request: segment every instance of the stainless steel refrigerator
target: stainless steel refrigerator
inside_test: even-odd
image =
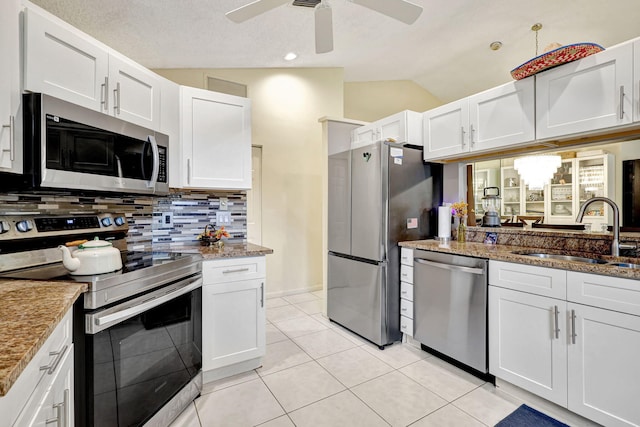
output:
[[[328,233],[327,314],[330,319],[381,347],[400,339],[400,294],[399,241],[418,240],[434,236],[437,230],[436,213],[442,197],[442,165],[423,162],[422,149],[388,142],[378,142],[329,155],[328,165]]]

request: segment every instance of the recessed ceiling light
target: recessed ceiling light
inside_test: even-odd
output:
[[[502,42],[498,41],[495,41],[490,44],[490,49],[495,51],[500,49],[502,46]]]
[[[296,59],[297,57],[296,53],[290,52],[286,54],[284,58],[286,61],[290,61]]]

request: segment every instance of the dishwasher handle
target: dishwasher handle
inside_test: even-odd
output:
[[[484,274],[484,268],[477,268],[461,266],[430,261],[423,259],[418,258],[414,258],[414,261],[418,263],[438,268],[454,271],[459,271],[473,274],[480,275]]]

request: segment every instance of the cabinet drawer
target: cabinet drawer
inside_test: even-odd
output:
[[[403,265],[401,265],[400,272],[400,280],[406,282],[413,284],[413,266]]]
[[[402,265],[407,265],[412,267],[413,265],[413,249],[409,248],[402,247],[400,253],[400,260]]]
[[[0,398],[0,414],[3,414],[3,421],[8,421],[8,425],[12,424],[36,388],[40,387],[44,389],[48,388],[48,383],[52,381],[57,368],[62,360],[72,349],[72,309],[70,309],[22,372],[7,394]]]
[[[563,270],[520,264],[497,261],[489,261],[489,284],[495,286],[517,290],[564,300],[567,294],[567,272]]]
[[[233,282],[235,281],[265,278],[265,261],[264,257],[246,257],[244,258],[235,258],[207,261],[203,261],[203,281],[204,285],[215,283]]]
[[[622,278],[575,272],[567,272],[567,301],[604,308],[640,316],[640,281],[631,279]]]
[[[405,282],[401,282],[401,298],[406,300],[413,301],[414,300],[413,295],[413,288],[414,288],[412,284]]]
[[[413,319],[413,302],[408,300],[402,299],[400,301],[400,314],[403,316],[409,317],[409,318]]]
[[[401,332],[409,336],[413,337],[413,319],[409,318],[405,316],[401,316],[400,321],[401,319],[400,326]]]

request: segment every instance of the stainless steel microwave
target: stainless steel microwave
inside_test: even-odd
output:
[[[130,123],[103,113],[87,109],[47,95],[31,93],[23,95],[24,129],[24,168],[23,185],[33,190],[46,189],[56,189],[127,193],[168,194],[168,136]]]

